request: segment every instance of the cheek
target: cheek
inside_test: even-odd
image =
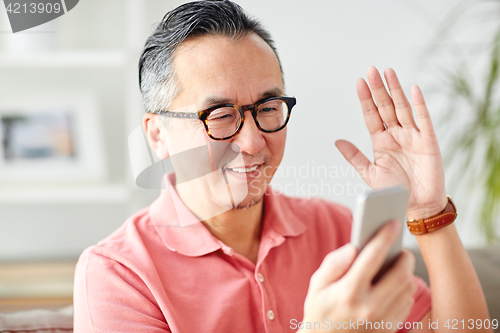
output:
[[[184,121],[181,120],[170,123],[169,125],[166,136],[169,143],[169,148],[172,155],[178,153],[194,148],[205,145],[207,141],[206,137],[208,138],[201,122]]]
[[[266,140],[270,151],[270,156],[271,160],[270,163],[277,167],[280,163],[282,159],[284,152],[286,140],[286,128],[279,132],[271,134]]]

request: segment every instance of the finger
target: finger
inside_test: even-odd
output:
[[[376,318],[382,319],[385,321],[389,320],[390,321],[400,316],[401,312],[401,307],[406,305],[407,309],[404,312],[408,311],[411,307],[413,303],[413,296],[416,289],[412,274],[407,272],[404,277],[404,281],[400,281],[400,285],[393,285],[383,290],[383,293],[371,293],[368,302],[371,304],[378,304],[374,314],[372,315]],[[378,288],[378,283],[373,289],[374,291]],[[402,321],[406,318],[402,317],[399,321]],[[381,290],[379,287],[377,291]]]
[[[358,172],[366,183],[369,184],[367,176],[369,174],[368,171],[371,163],[368,159],[355,145],[348,141],[344,140],[338,140],[334,143],[344,157]]]
[[[434,135],[434,130],[430,114],[428,110],[422,93],[420,89],[417,85],[413,85],[411,89],[412,100],[414,105],[417,116],[417,120],[419,127],[420,131],[424,132],[425,134],[429,134]]]
[[[309,292],[315,293],[341,278],[349,269],[356,256],[357,251],[351,243],[348,243],[343,246],[329,253],[324,259],[322,263],[312,276],[309,285]]]
[[[358,286],[365,285],[370,285],[373,279],[380,269],[391,247],[398,235],[400,228],[399,222],[394,220],[385,224],[365,246],[359,254],[346,276],[349,275]]]
[[[404,323],[413,306],[415,302],[413,294],[410,289],[404,292],[406,293],[401,293],[398,298],[394,299],[394,300],[390,308],[387,309],[387,314],[386,318],[393,323],[393,327],[397,327],[397,323],[400,322]]]
[[[390,92],[395,109],[396,115],[400,124],[404,127],[413,128],[417,128],[414,120],[412,111],[411,106],[407,99],[401,86],[398,78],[394,70],[390,68],[385,70],[384,75],[386,81]]]
[[[401,293],[409,292],[413,295],[416,288],[413,277],[413,273],[415,266],[415,258],[413,254],[406,250],[402,250],[394,265],[387,271],[373,288],[373,296],[378,303],[382,306],[390,305]]]
[[[392,127],[400,125],[397,118],[394,107],[392,99],[388,93],[385,87],[381,77],[378,71],[375,67],[369,67],[367,74],[368,82],[375,100],[378,109],[382,120],[386,125],[388,127]]]
[[[384,131],[385,129],[382,119],[380,117],[379,112],[372,98],[371,92],[366,82],[361,78],[357,80],[356,88],[361,107],[363,112],[365,123],[370,134],[372,135],[378,132]]]

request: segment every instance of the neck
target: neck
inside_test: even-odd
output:
[[[203,221],[204,224],[213,235],[236,252],[244,256],[255,264],[257,263],[258,253],[262,228],[263,204],[263,199],[260,202],[248,208],[240,209],[232,209],[212,218]]]

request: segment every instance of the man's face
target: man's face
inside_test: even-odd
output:
[[[175,53],[174,64],[176,79],[181,91],[173,101],[170,110],[177,111],[201,111],[217,104],[230,103],[242,106],[255,103],[263,98],[283,95],[283,82],[277,57],[267,43],[254,33],[239,39],[233,40],[223,36],[203,36],[184,41]],[[281,161],[284,151],[286,135],[286,128],[278,132],[272,133],[261,132],[256,125],[250,111],[246,111],[243,127],[237,136],[227,141],[239,145],[244,160],[230,163],[224,170],[229,182],[245,182],[248,187],[248,195],[237,207],[249,207],[261,201],[265,190]],[[171,119],[171,130],[167,138],[170,155],[198,146],[204,141],[211,141],[200,122],[195,126],[188,127],[185,119]]]

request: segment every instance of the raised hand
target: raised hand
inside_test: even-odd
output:
[[[370,67],[367,73],[369,86],[362,78],[357,81],[357,91],[367,128],[371,136],[374,159],[371,163],[361,151],[353,144],[344,140],[337,140],[336,146],[347,160],[359,171],[364,180],[371,188],[376,189],[398,185],[406,186],[411,191],[407,213],[407,219],[427,218],[441,212],[447,204],[443,163],[439,147],[430,116],[422,92],[416,85],[411,88],[411,95],[417,118],[418,126],[415,122],[411,106],[404,93],[395,72],[391,69],[385,70],[384,74],[390,94],[387,91],[376,67]]]

